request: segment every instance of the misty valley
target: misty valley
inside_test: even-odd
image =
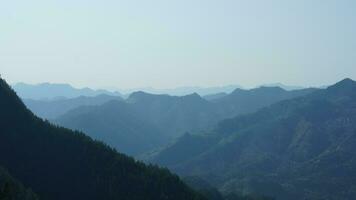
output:
[[[22,84],[13,86],[14,90],[2,79],[0,86],[1,127],[0,138],[0,199],[205,199],[209,200],[266,199],[353,199],[356,195],[356,158],[354,153],[356,145],[356,82],[350,79],[345,79],[324,89],[318,88],[305,88],[288,90],[275,86],[263,86],[249,90],[237,88],[229,93],[222,92],[201,96],[197,93],[180,96],[174,96],[166,94],[155,94],[139,91],[124,95],[103,90],[98,91],[89,89],[85,91],[66,85],[45,84],[35,85]]]
[[[356,0],[123,0],[9,0],[0,3],[0,200],[356,200]]]

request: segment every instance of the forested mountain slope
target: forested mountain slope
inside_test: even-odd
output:
[[[38,200],[37,196],[29,189],[27,189],[18,181],[13,178],[6,170],[1,167],[0,168],[0,200]]]
[[[0,79],[0,165],[8,169],[10,173],[25,185],[31,188],[44,200],[68,200],[87,199],[104,200],[119,199],[136,200],[178,199],[205,199],[189,188],[176,176],[165,170],[138,162],[131,158],[119,153],[103,144],[94,141],[80,132],[74,132],[64,128],[56,127],[34,116],[26,107],[4,80]]]
[[[154,156],[151,161],[170,168],[182,175],[191,175],[203,177],[225,192],[236,191],[244,193],[258,193],[276,197],[280,199],[318,199],[347,200],[356,198],[356,134],[356,82],[346,79],[326,89],[317,91],[305,96],[277,103],[252,114],[245,115],[222,121],[212,132],[200,135],[186,135],[177,142]],[[187,150],[187,144],[195,144]]]

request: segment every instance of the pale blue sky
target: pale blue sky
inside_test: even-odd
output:
[[[158,88],[169,88],[181,86],[216,86],[230,84],[239,84],[247,87],[272,82],[282,82],[286,84],[314,86],[330,84],[346,77],[356,79],[356,0],[297,0],[293,1],[281,0],[149,0],[56,0],[11,0],[0,3],[0,72],[8,81],[34,83],[45,82],[70,83],[76,86],[131,88],[151,86]]]

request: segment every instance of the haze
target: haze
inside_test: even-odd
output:
[[[330,84],[347,77],[356,79],[356,38],[356,2],[352,0],[302,0],[294,1],[272,0],[268,1],[262,0],[241,1],[237,0],[179,0],[125,1],[113,0],[93,1],[83,0],[71,1],[67,0],[55,1],[44,0],[22,1],[14,0],[3,2],[0,8],[0,74],[11,83],[20,82],[34,83],[45,82],[69,83],[77,86],[130,88],[143,87],[169,88],[183,86],[215,86],[231,84],[239,84],[247,87],[266,83],[281,82],[292,85],[317,86]]]

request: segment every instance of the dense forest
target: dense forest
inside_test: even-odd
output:
[[[168,199],[247,200],[291,199],[339,200],[352,198],[356,193],[354,189],[356,182],[353,175],[356,167],[354,152],[356,129],[356,82],[346,79],[326,89],[297,90],[292,93],[279,89],[260,88],[246,95],[237,95],[239,90],[227,95],[208,101],[195,94],[183,97],[174,97],[141,93],[133,94],[128,100],[110,101],[102,105],[79,107],[67,113],[67,123],[80,122],[82,127],[99,127],[96,132],[104,131],[109,140],[122,130],[130,134],[121,136],[116,139],[127,144],[126,149],[130,148],[141,153],[159,146],[155,146],[162,138],[161,145],[168,141],[160,128],[153,125],[168,119],[158,115],[157,110],[171,110],[165,117],[184,125],[183,121],[178,121],[191,113],[197,114],[201,110],[211,109],[220,103],[227,105],[233,110],[233,101],[238,101],[241,105],[250,103],[254,105],[246,110],[236,107],[243,114],[233,118],[222,120],[210,131],[186,133],[169,146],[141,157],[152,163],[169,168],[183,177],[183,181],[167,169],[145,164],[118,152],[113,148],[101,142],[96,141],[81,132],[59,127],[35,116],[24,104],[12,89],[2,79],[0,83],[0,126],[0,164],[10,172],[1,168],[0,198],[5,199],[116,199]],[[264,99],[265,103],[270,105],[258,110],[262,103],[256,99]],[[196,110],[189,110],[190,103],[200,104]],[[177,112],[174,118],[167,117]],[[144,142],[153,146],[144,146]],[[172,129],[177,128],[173,122]],[[278,102],[278,98],[285,99]],[[148,122],[144,119],[154,120]]]
[[[14,179],[4,168],[0,167],[0,200],[38,200],[38,199],[37,195],[33,193],[31,189],[25,188],[19,181]]]
[[[195,192],[183,183],[178,176],[172,174],[167,170],[152,166],[148,166],[131,158],[117,152],[113,149],[99,142],[94,141],[82,133],[54,126],[33,115],[25,106],[5,81],[0,79],[0,128],[0,165],[8,169],[10,173],[35,192],[44,200],[49,199],[53,200],[72,199],[123,199],[131,200],[140,199],[151,200],[164,199],[190,199],[194,200],[205,199],[201,195]]]
[[[356,0],[192,0],[127,0],[78,0],[37,0],[31,1],[12,0],[0,2],[0,200],[356,200]]]

